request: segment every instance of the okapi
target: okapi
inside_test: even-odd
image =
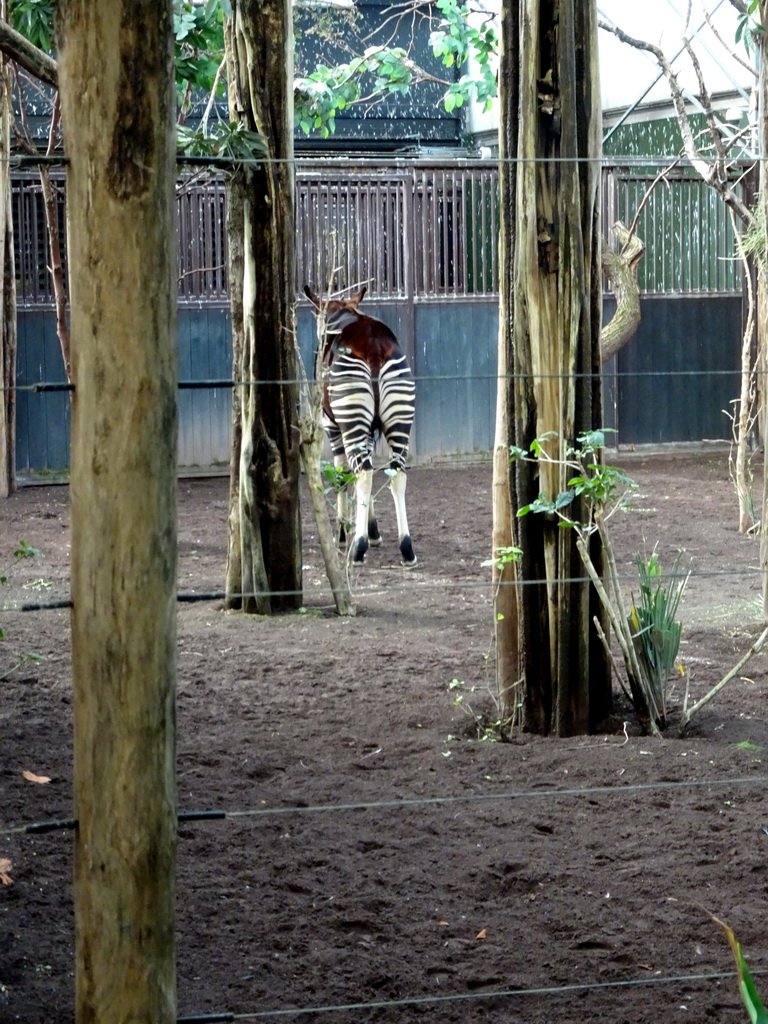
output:
[[[401,557],[404,567],[412,567],[417,562],[410,537],[405,505],[406,477],[405,467],[415,404],[415,386],[409,366],[394,334],[385,324],[357,311],[367,287],[346,300],[322,300],[306,286],[304,290],[318,314],[324,313],[324,336],[319,339],[322,350],[323,384],[323,425],[328,437],[336,467],[349,469],[356,477],[356,508],[355,533],[350,553],[353,564],[362,565],[369,545],[377,546],[381,541],[372,500],[373,452],[378,438],[382,433],[390,448],[390,486],[396,510]],[[342,494],[338,504],[340,539],[344,538]]]

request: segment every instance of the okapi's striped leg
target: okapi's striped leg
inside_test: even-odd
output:
[[[350,485],[338,490],[337,497],[338,542],[340,546],[346,545],[346,528],[350,521],[350,506],[357,487]],[[375,547],[380,546],[382,542],[374,509],[374,499],[371,493],[368,504],[367,535],[370,546]],[[348,471],[349,467],[346,456],[334,457],[334,463],[337,469]]]
[[[337,489],[336,503],[337,507],[337,515],[338,543],[340,547],[346,545],[346,527],[350,519],[349,515],[350,489],[349,484]],[[334,454],[334,466],[337,470],[346,472],[349,468],[345,454]]]
[[[390,487],[394,500],[398,527],[399,543],[403,564],[406,568],[413,567],[417,562],[410,536],[406,512],[405,499],[405,494],[407,482],[407,476],[404,469],[398,468],[390,480]]]
[[[362,565],[369,546],[369,517],[373,477],[373,469],[360,469],[357,474],[356,489],[356,502],[357,508],[355,532],[351,553],[352,563],[356,565]]]

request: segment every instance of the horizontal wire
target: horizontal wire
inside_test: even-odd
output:
[[[584,993],[610,989],[707,981],[715,981],[738,978],[736,971],[632,979],[609,982],[580,983],[557,986],[495,990],[488,992],[458,993],[453,995],[421,996],[392,1000],[328,1005],[286,1009],[216,1014],[212,1016],[177,1017],[177,1024],[201,1024],[205,1022],[249,1020],[355,1010],[373,1010],[430,1004],[439,1005],[455,1002],[531,996],[555,996],[578,992]],[[750,968],[750,974],[754,977],[768,975],[768,969]]]
[[[690,158],[677,154],[657,154],[646,156],[611,154],[574,155],[494,156],[486,158],[475,156],[459,156],[447,149],[447,156],[442,159],[435,156],[425,159],[411,155],[373,154],[369,156],[321,156],[301,154],[285,157],[278,157],[268,154],[250,157],[176,154],[175,161],[178,165],[194,167],[213,167],[223,169],[242,166],[264,165],[290,165],[310,170],[314,169],[358,167],[365,168],[377,167],[413,170],[428,169],[432,166],[466,168],[494,168],[501,164],[596,164],[617,170],[674,165],[675,169],[691,169],[694,165]],[[18,153],[0,157],[0,164],[7,164],[13,167],[49,165],[69,166],[72,160],[64,154],[36,154]],[[732,167],[759,164],[768,158],[759,154],[734,156],[728,163]],[[712,167],[720,166],[722,161],[715,157],[697,155],[695,164]]]
[[[351,585],[352,598],[360,599],[386,592],[388,595],[433,590],[448,592],[491,590],[495,592],[500,588],[517,587],[547,586],[552,582],[542,578],[493,581],[490,577],[485,580],[459,582],[438,580],[426,583]],[[228,593],[224,590],[193,592],[178,592],[175,599],[180,604],[192,604],[226,600],[232,602],[264,598],[306,597],[308,593],[306,587],[302,590],[270,590]],[[3,612],[17,612],[22,613],[71,609],[75,606],[72,598],[63,598],[44,602],[20,602],[8,601],[3,604]],[[761,569],[757,566],[752,570],[746,569],[696,572],[691,570],[689,580],[719,578],[742,578],[756,582],[768,569]],[[585,576],[560,577],[555,581],[559,584],[589,584],[592,578]],[[618,581],[627,584],[638,583],[637,574],[617,574]],[[677,578],[671,573],[663,573],[658,577],[660,581]],[[390,568],[395,571],[411,572],[394,563]],[[326,593],[334,594],[329,583]],[[756,594],[755,601],[760,600]]]
[[[543,800],[613,795],[699,788],[766,784],[768,776],[756,776],[751,778],[704,780],[685,780],[678,782],[666,782],[642,783],[614,786],[601,786],[553,790],[515,791],[491,794],[463,794],[458,796],[413,798],[341,804],[300,806],[273,808],[258,808],[225,812],[228,819],[256,818],[334,812],[409,809],[427,806],[504,802],[525,799]]]
[[[568,799],[601,796],[625,796],[630,793],[639,794],[693,789],[749,786],[760,786],[768,783],[768,776],[758,775],[752,777],[718,778],[711,780],[695,779],[561,789],[512,791],[497,793],[463,794],[450,796],[416,797],[404,799],[309,805],[292,805],[281,807],[264,807],[235,810],[212,810],[179,812],[177,819],[180,824],[193,821],[236,820],[356,811],[409,810],[432,806],[454,806],[458,804],[476,804],[494,802],[512,802],[516,800],[537,800]],[[0,836],[23,834],[40,834],[58,830],[72,830],[77,828],[77,819],[55,819],[0,830]],[[602,748],[625,745],[624,740],[616,744],[594,743]]]
[[[611,381],[618,379],[658,378],[727,377],[743,376],[744,371],[739,367],[719,369],[644,371],[623,370],[619,371],[575,371],[571,373],[511,372],[503,374],[412,374],[416,383],[485,381],[489,382],[525,380],[533,381],[555,379],[569,380],[578,379],[607,379]],[[184,380],[176,382],[179,390],[189,390],[286,385],[305,385],[314,383],[314,379],[298,378],[248,379],[217,378],[198,380]],[[5,385],[1,390],[6,393],[19,392],[42,393],[47,392],[76,391],[76,385],[71,382],[36,382],[38,383]],[[758,378],[768,374],[768,369],[752,368],[748,375]]]
[[[411,593],[428,590],[452,591],[485,590],[497,590],[502,587],[516,587],[547,586],[551,582],[543,578],[493,581],[490,576],[486,579],[459,582],[437,580],[424,583],[391,584],[387,583],[383,585],[373,582],[351,587],[353,596],[361,598],[385,591],[389,594],[396,593]],[[304,590],[265,590],[228,593],[224,590],[193,592],[177,592],[176,599],[178,603],[189,604],[223,600],[240,601],[249,599],[306,596],[308,591]],[[690,571],[689,580],[705,579],[742,578],[754,581],[760,578],[768,569],[755,566],[754,568]],[[7,601],[3,606],[3,611],[28,612],[57,610],[75,607],[71,598],[62,598],[46,602],[21,602]],[[557,584],[586,584],[592,581],[588,575],[558,577]],[[625,584],[637,583],[637,575],[632,573],[618,573],[616,579]],[[659,580],[679,578],[671,573],[660,573]],[[400,571],[402,567],[398,564],[372,571],[382,571],[389,568]],[[401,570],[412,574],[419,573],[415,570]],[[328,592],[334,593],[328,584]]]

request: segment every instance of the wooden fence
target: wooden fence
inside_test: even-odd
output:
[[[335,266],[337,288],[344,289],[367,283],[370,295],[383,299],[497,298],[498,290],[498,169],[491,161],[461,161],[450,164],[396,160],[393,164],[298,161],[296,197],[297,225],[297,296],[307,280],[326,285]],[[660,183],[646,196],[654,177],[626,169],[606,168],[603,181],[603,219],[607,234],[616,218],[630,223],[641,208],[636,231],[646,242],[648,252],[638,271],[641,289],[644,294],[741,294],[741,268],[729,215],[711,188],[689,171]],[[177,242],[180,303],[227,304],[225,186],[221,180],[196,177],[180,181],[177,196]],[[18,172],[13,183],[18,295],[21,309],[51,305],[50,258],[39,184],[33,172]],[[58,179],[61,235],[64,239],[64,177]]]

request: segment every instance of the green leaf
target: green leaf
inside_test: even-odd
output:
[[[38,556],[42,553],[37,549],[28,544],[25,540],[19,540],[19,547],[14,552],[14,557],[18,559],[30,559]]]
[[[757,991],[753,980],[749,972],[739,944],[731,928],[725,923],[705,908],[702,908],[724,931],[736,963],[740,993],[751,1022],[751,1024],[768,1024],[768,1015]]]

